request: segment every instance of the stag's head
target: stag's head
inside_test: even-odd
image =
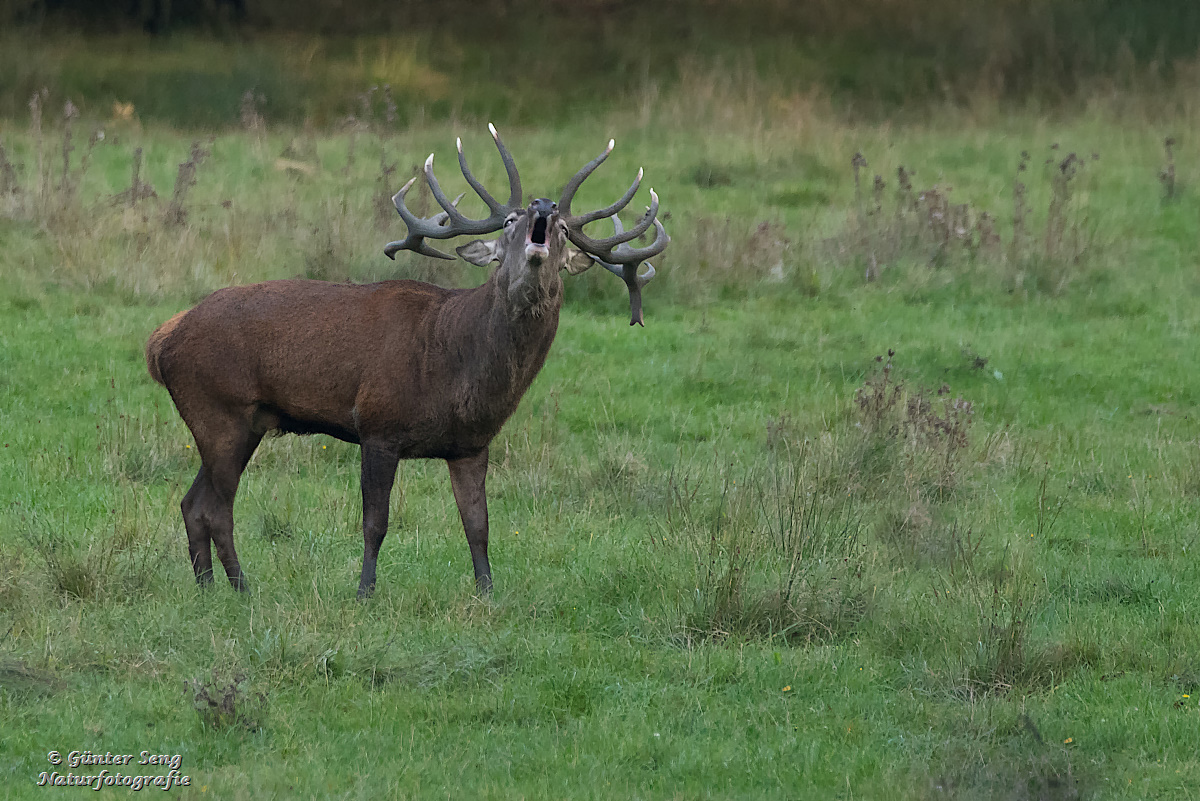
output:
[[[568,260],[573,254],[569,253],[565,226],[559,221],[558,204],[544,197],[531,202],[527,208],[512,212],[505,218],[500,236],[489,240],[476,240],[455,249],[460,256],[473,264],[485,266],[494,261],[499,261],[500,284],[507,290],[512,310],[517,313],[537,309],[556,291],[559,270],[569,269]]]
[[[417,178],[411,179],[392,199],[409,232],[405,239],[387,244],[384,252],[391,259],[401,248],[446,260],[453,257],[426,244],[425,239],[443,240],[462,235],[476,235],[500,231],[500,237],[488,240],[476,240],[456,249],[458,254],[474,264],[485,265],[497,260],[513,299],[532,299],[557,279],[560,269],[576,275],[596,262],[622,279],[629,291],[632,324],[643,324],[641,289],[654,275],[654,267],[648,263],[643,274],[638,272],[639,264],[664,250],[670,239],[657,218],[658,196],[650,189],[651,203],[642,219],[626,232],[617,215],[635,196],[643,174],[641,170],[626,193],[612,206],[578,215],[571,214],[571,202],[580,185],[610,154],[615,144],[611,139],[605,151],[582,168],[565,186],[558,203],[542,197],[522,208],[520,178],[514,162],[495,129],[488,124],[509,177],[510,193],[508,203],[497,202],[469,171],[460,139],[458,143],[458,158],[464,178],[492,212],[484,219],[468,219],[456,208],[463,195],[452,201],[444,194],[433,172],[433,154],[426,160],[424,173],[431,192],[443,211],[431,218],[418,218],[407,209],[403,200]],[[614,225],[614,236],[594,240],[583,232],[584,225],[609,217]],[[632,248],[628,243],[646,233],[653,224],[655,231],[654,241],[644,248]],[[579,250],[571,251],[568,241]]]

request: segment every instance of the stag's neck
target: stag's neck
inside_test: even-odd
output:
[[[486,283],[470,292],[460,295],[455,313],[445,317],[447,338],[452,340],[452,350],[460,354],[460,374],[454,404],[462,420],[499,427],[511,414],[545,362],[556,333],[563,294],[562,282],[556,272],[535,286],[509,281],[502,267],[494,272]]]

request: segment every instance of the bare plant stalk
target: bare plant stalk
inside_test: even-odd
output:
[[[20,188],[17,179],[16,171],[14,167],[7,157],[7,153],[1,142],[0,145],[0,195],[13,194],[18,193]]]
[[[1164,145],[1167,163],[1161,172],[1159,178],[1164,188],[1165,195],[1164,200],[1169,201],[1176,199],[1176,168],[1173,156],[1173,147],[1176,140],[1172,137],[1167,137],[1164,141]]]
[[[1022,247],[1025,236],[1027,216],[1026,193],[1026,187],[1019,174],[1026,171],[1030,157],[1028,151],[1022,151],[1021,156],[1013,186],[1013,233],[1010,251],[1010,262],[1015,265],[1020,263],[1022,252]]]
[[[855,188],[855,201],[861,219],[862,216],[862,195],[860,177],[860,169],[868,167],[868,163],[861,152],[856,152],[852,159],[851,166],[852,164]]]
[[[347,149],[347,156],[346,163],[343,169],[343,175],[350,175],[353,169],[355,161],[357,138],[362,126],[362,125],[355,116],[351,115],[344,120],[343,127],[349,134]]]
[[[394,218],[394,207],[391,200],[392,193],[393,176],[397,168],[397,162],[388,163],[387,158],[386,146],[381,136],[380,141],[380,152],[379,173],[376,180],[378,187],[375,197],[375,219],[377,231],[386,231]]]
[[[58,189],[65,195],[71,193],[71,175],[70,154],[75,149],[73,143],[73,121],[78,118],[79,114],[77,107],[68,99],[64,105],[63,116],[63,136],[61,152],[62,156],[62,171]]]
[[[390,127],[394,126],[398,118],[398,108],[393,98],[390,84],[383,84],[384,119],[385,123]]]
[[[914,232],[910,223],[918,207],[918,203],[913,190],[912,178],[913,174],[902,165],[897,168],[896,212],[895,216],[896,236],[900,247],[911,244],[914,237]]]
[[[158,196],[152,186],[142,180],[140,175],[143,159],[143,148],[137,147],[133,155],[130,187],[112,198],[115,204],[126,204],[132,209],[140,200]]]
[[[264,118],[260,111],[261,104],[265,102],[265,96],[253,89],[248,89],[242,96],[239,110],[241,122],[244,128],[254,136],[259,158],[263,155],[264,142],[266,127]]]
[[[34,93],[29,102],[31,117],[30,126],[35,148],[36,169],[37,175],[35,190],[35,194],[39,201],[44,200],[48,187],[49,181],[46,172],[43,127],[43,108],[49,93],[47,89],[43,88]]]
[[[1045,253],[1048,258],[1061,254],[1064,235],[1066,231],[1066,219],[1067,207],[1071,198],[1071,183],[1081,162],[1075,153],[1070,153],[1064,160],[1058,163],[1051,182],[1052,192],[1045,232]]]
[[[189,159],[179,165],[177,176],[171,200],[164,216],[164,222],[169,225],[183,225],[187,218],[187,211],[185,205],[190,188],[196,184],[196,175],[198,168],[211,152],[203,147],[198,140],[192,143]]]

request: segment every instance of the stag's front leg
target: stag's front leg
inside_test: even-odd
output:
[[[488,519],[485,484],[488,465],[488,449],[484,448],[478,455],[447,462],[449,469],[454,494],[466,535],[473,564],[477,588],[482,593],[489,593],[492,588],[491,572],[487,554],[488,536]]]
[[[394,450],[386,445],[363,441],[361,448],[361,477],[363,510],[364,557],[359,589],[357,595],[360,600],[370,596],[375,586],[377,557],[388,527],[389,501],[399,459]]]

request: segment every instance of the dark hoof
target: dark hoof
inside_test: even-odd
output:
[[[238,576],[236,577],[230,577],[229,580],[233,588],[241,593],[245,593],[249,592],[249,581],[243,576]]]
[[[370,584],[372,585],[360,586],[357,592],[357,600],[362,601],[370,600],[375,590],[375,584]]]

